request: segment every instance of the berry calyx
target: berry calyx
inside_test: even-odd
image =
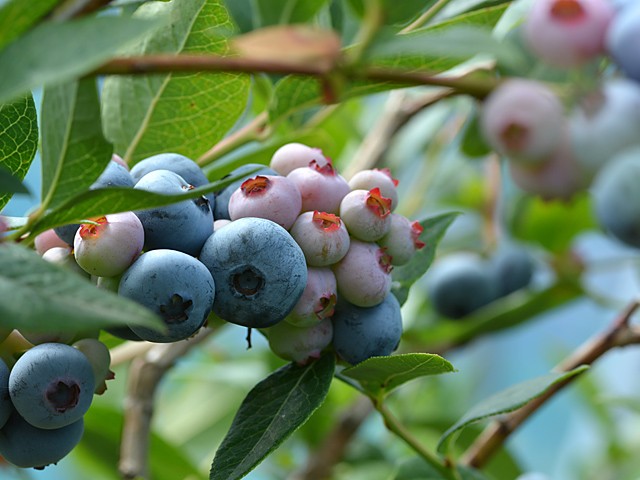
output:
[[[312,221],[313,223],[323,230],[327,232],[331,232],[339,230],[342,223],[339,216],[330,213],[324,212],[320,212],[316,210],[313,212]]]
[[[376,188],[370,190],[366,197],[365,203],[369,209],[375,213],[378,217],[383,218],[387,217],[391,212],[391,204],[392,202],[390,198],[383,197],[380,191],[380,188],[376,187]]]
[[[241,188],[242,191],[245,195],[250,196],[260,195],[270,188],[271,182],[267,177],[260,175],[249,179],[242,183]]]

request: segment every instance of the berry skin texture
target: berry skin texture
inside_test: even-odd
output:
[[[337,299],[337,286],[335,276],[330,268],[325,268],[309,267],[307,271],[307,283],[302,295],[290,314],[284,319],[289,323],[298,327],[307,327],[318,324],[323,320],[333,315]]]
[[[640,204],[634,200],[637,194],[637,187],[640,180],[640,148],[633,148],[618,155],[609,162],[599,173],[595,178],[592,187],[594,205],[596,216],[600,225],[617,239],[630,246],[640,248]]]
[[[360,240],[370,242],[378,240],[388,232],[391,225],[391,199],[385,197],[380,193],[380,189],[377,187],[369,191],[363,190],[353,190],[342,199],[340,206],[340,216],[351,236]]]
[[[350,192],[350,188],[346,180],[336,172],[331,163],[321,165],[313,160],[310,165],[292,170],[287,176],[298,188],[302,197],[302,212],[315,210],[328,213],[339,214],[340,203],[344,197]]]
[[[377,242],[381,247],[385,248],[386,253],[391,257],[391,264],[395,266],[403,265],[409,262],[417,250],[421,249],[426,245],[419,238],[424,228],[416,221],[412,222],[407,218],[399,214],[392,213],[390,217],[391,221],[389,231],[381,238]]]
[[[604,52],[605,35],[615,13],[613,8],[608,0],[536,0],[525,19],[523,31],[526,43],[539,58],[550,65],[561,68],[570,68],[579,66],[595,58]]]
[[[216,201],[213,210],[215,220],[225,219],[230,220],[228,209],[229,199],[238,187],[239,188],[244,181],[257,175],[279,175],[276,171],[261,164],[250,163],[240,166],[221,178],[224,179],[230,176],[245,175],[239,179],[235,181],[216,193]]]
[[[354,305],[362,307],[371,307],[381,303],[390,291],[391,287],[391,268],[390,259],[383,249],[373,242],[363,242],[352,238],[347,255],[333,267],[337,282],[339,298],[343,298]]]
[[[354,174],[348,182],[349,186],[351,190],[371,190],[378,187],[382,196],[391,199],[391,211],[395,209],[398,203],[398,194],[397,190],[398,180],[393,178],[389,169],[386,168],[382,169],[372,169],[362,170]]]
[[[118,294],[135,301],[156,313],[165,322],[166,332],[160,332],[146,327],[130,326],[131,330],[142,339],[152,342],[165,343],[178,341],[192,336],[204,324],[213,304],[215,296],[215,284],[207,268],[198,260],[182,252],[165,249],[159,249],[145,252],[125,272],[120,282]]]
[[[142,223],[133,212],[124,212],[104,216],[95,220],[95,224],[82,224],[76,233],[74,244],[74,256],[79,266],[90,274],[102,277],[112,277],[122,274],[134,261],[141,253],[144,243],[144,231]]]
[[[198,255],[203,244],[213,231],[213,218],[209,202],[206,197],[199,197],[164,206],[135,212],[144,227],[145,250],[162,249],[178,250],[194,256]],[[177,174],[168,170],[155,170],[142,177],[134,187],[136,189],[163,194],[180,194],[190,190],[194,187]]]
[[[95,382],[92,368],[86,357],[78,350],[68,345],[56,343],[46,343],[31,348],[17,360],[11,371],[9,379],[9,391],[13,405],[20,415],[33,426],[44,429],[55,429],[67,426],[81,419],[91,404],[95,388]]]
[[[107,390],[106,381],[114,378],[114,373],[109,369],[111,361],[110,351],[105,344],[94,338],[86,338],[76,341],[72,346],[80,351],[86,356],[90,363],[94,374],[95,384],[95,394],[102,394]]]
[[[347,363],[354,365],[374,356],[388,356],[398,347],[402,333],[402,321],[400,305],[396,298],[393,294],[388,294],[382,302],[376,306],[368,308],[362,308],[340,300],[332,318],[334,330],[333,335],[333,345],[336,352]]]
[[[640,81],[640,62],[638,59],[638,52],[640,49],[640,5],[636,2],[627,2],[630,4],[625,6],[623,10],[616,15],[611,24],[607,33],[606,40],[606,47],[608,52],[614,61],[627,76],[636,81]]]
[[[56,247],[66,247],[69,245],[58,237],[58,236],[53,229],[49,229],[36,236],[34,243],[35,248],[38,254],[42,255],[51,248]]]
[[[285,229],[270,220],[252,217],[246,217],[234,221],[214,233],[207,241],[203,247],[200,258],[210,271],[215,281],[216,295],[213,310],[217,315],[228,322],[252,328],[263,328],[271,326],[284,319],[292,310],[302,295],[307,282],[307,268],[303,252],[295,241]]]
[[[90,189],[93,190],[101,188],[120,187],[127,188],[131,188],[134,186],[135,182],[129,171],[121,164],[113,160],[111,160],[107,165],[105,169],[95,182],[91,185]]]
[[[301,213],[291,228],[290,233],[302,250],[309,265],[319,267],[331,265],[341,260],[348,251],[350,243],[350,237],[345,225],[338,216],[324,212],[315,211]]]
[[[4,361],[0,358],[0,429],[5,425],[13,410],[13,405],[10,398],[8,384],[9,386],[9,380],[10,370]]]
[[[478,256],[472,253],[461,252],[447,256],[437,262],[427,274],[426,278],[427,284],[427,293],[434,310],[439,314],[454,319],[463,318],[483,306],[488,304],[498,297],[498,291],[493,273],[486,263]]]
[[[280,322],[275,325],[264,330],[268,340],[270,348],[276,355],[283,359],[293,361],[301,365],[305,365],[311,360],[319,358],[322,351],[330,345],[333,337],[333,326],[330,318],[326,318],[318,323],[307,327],[300,327],[292,325],[287,322]]]
[[[288,175],[291,171],[297,168],[306,167],[314,160],[321,167],[331,162],[323,154],[319,148],[315,148],[299,143],[290,143],[284,145],[274,152],[270,162],[269,166],[280,175],[284,176]]]
[[[492,148],[515,161],[526,164],[536,164],[556,148],[560,141],[565,122],[562,105],[556,95],[542,83],[533,80],[521,79],[510,79],[505,81],[490,94],[485,101],[481,113],[480,124],[483,135]]]
[[[244,181],[241,185],[230,197],[228,207],[230,219],[234,220],[245,217],[254,217],[265,218],[273,221],[287,230],[289,230],[300,213],[302,202],[300,192],[294,183],[286,177],[280,176],[258,175]]]
[[[84,422],[82,418],[64,427],[49,430],[37,428],[25,421],[18,413],[14,412],[2,429],[0,437],[0,453],[9,463],[22,468],[32,468],[41,469],[51,464],[55,464],[67,455],[81,440],[84,430]]]

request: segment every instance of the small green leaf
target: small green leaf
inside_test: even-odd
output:
[[[433,261],[436,249],[440,241],[453,221],[460,214],[457,212],[451,212],[428,218],[419,222],[424,229],[419,239],[426,244],[422,249],[418,250],[408,264],[395,268],[392,272],[393,285],[392,290],[402,305],[407,299],[409,290],[415,281],[422,277],[428,269]]]
[[[301,426],[324,401],[333,377],[335,365],[335,356],[329,353],[312,363],[303,367],[292,364],[284,366],[256,385],[247,395],[235,417],[228,433],[215,455],[210,472],[210,480],[235,480],[245,476],[297,429]]]
[[[61,0],[41,0],[35,1],[13,0],[8,0],[0,9],[0,49],[16,38],[33,25],[56,5]]]
[[[14,193],[20,192],[17,182],[21,185],[20,181],[24,179],[36,154],[38,145],[38,131],[37,116],[33,97],[29,95],[10,103],[0,105],[0,167],[4,167],[2,172],[8,171],[13,181],[13,188],[3,182],[12,182],[6,175],[0,173],[0,178],[4,179],[0,185],[0,211],[4,207]]]
[[[445,359],[435,354],[419,353],[411,353],[380,357],[372,357],[354,366],[342,370],[341,374],[357,380],[365,390],[376,396],[381,392],[388,393],[403,384],[413,379],[425,376],[436,375],[455,371],[454,367]]]
[[[407,23],[418,16],[421,13],[434,4],[436,0],[405,0],[401,1],[391,0],[381,0],[381,5],[383,10],[384,20],[386,24],[402,24]],[[364,15],[366,8],[370,8],[370,2],[363,0],[349,0],[349,3],[355,12],[360,16]]]
[[[492,150],[486,142],[480,128],[480,117],[478,109],[474,109],[473,113],[468,118],[463,130],[461,148],[462,152],[467,156],[472,158],[483,157],[489,154]]]
[[[494,416],[511,412],[525,405],[543,394],[551,387],[586,371],[589,367],[585,365],[572,370],[568,372],[552,373],[529,380],[510,387],[491,396],[473,407],[468,411],[452,426],[442,435],[438,444],[438,451],[442,453],[446,451],[452,440],[452,435],[468,425]]]
[[[87,189],[104,170],[112,155],[112,147],[103,136],[100,119],[100,106],[95,78],[85,78],[81,80],[45,88],[43,94],[42,117],[42,196],[45,207],[53,208],[61,204],[78,193]]]
[[[0,327],[15,328],[25,328],[35,331],[85,331],[112,325],[133,324],[161,328],[162,322],[153,312],[131,301],[96,287],[78,275],[65,269],[47,262],[33,251],[11,242],[0,243]]]
[[[22,182],[7,169],[0,164],[0,194],[9,193],[13,194],[18,193],[28,194],[29,193],[28,189],[24,186]]]
[[[245,109],[250,83],[249,75],[230,73],[204,73],[163,74],[140,76],[110,76],[105,80],[103,92],[103,118],[106,136],[114,143],[115,150],[130,164],[152,155],[167,152],[176,152],[195,159],[204,153],[230,129]],[[134,18],[154,18],[161,14],[168,19],[167,24],[142,41],[128,49],[126,53],[134,55],[157,54],[225,54],[228,50],[227,39],[220,34],[220,30],[233,28],[228,13],[218,0],[174,0],[170,2],[151,2],[143,5],[134,13]]]
[[[42,85],[68,81],[91,71],[115,55],[120,48],[141,37],[158,24],[157,21],[146,21],[115,16],[85,17],[84,18],[67,22],[43,23],[7,46],[0,54],[0,102],[11,100]]]

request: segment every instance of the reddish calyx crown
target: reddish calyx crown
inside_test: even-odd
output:
[[[336,172],[332,164],[329,160],[325,165],[321,165],[314,159],[309,163],[309,167],[324,175],[329,176],[335,176]]]
[[[106,216],[103,216],[91,221],[93,223],[83,223],[79,230],[79,235],[84,239],[92,237],[98,237],[106,227],[108,223]]]
[[[579,0],[556,0],[550,10],[552,17],[559,21],[569,23],[580,21],[585,17],[586,13]]]
[[[368,208],[372,210],[378,217],[383,218],[387,217],[391,212],[391,206],[392,202],[390,198],[383,197],[380,191],[380,188],[376,187],[368,192],[365,202]]]
[[[420,236],[425,228],[417,221],[411,222],[411,235],[414,245],[416,249],[421,249],[427,245],[419,239]]]
[[[342,223],[340,217],[334,214],[329,213],[325,212],[321,212],[317,211],[313,211],[312,222],[325,231],[330,232],[339,230]]]
[[[391,171],[388,167],[387,167],[379,169],[377,168],[372,169],[375,171],[378,171],[383,173],[389,177],[392,181],[393,185],[397,187],[399,183],[398,179],[393,178]]]
[[[508,150],[516,152],[525,149],[529,135],[529,129],[521,124],[514,121],[507,124],[503,129],[500,135],[501,138]]]
[[[394,269],[391,263],[392,259],[391,255],[387,253],[386,247],[382,247],[378,249],[377,258],[378,256],[378,263],[381,269],[386,273],[389,273]]]
[[[271,184],[272,183],[270,179],[264,176],[259,175],[243,182],[240,188],[244,195],[248,196],[259,195],[263,193],[270,188]]]
[[[319,304],[314,311],[315,314],[319,320],[331,317],[334,314],[337,301],[337,296],[333,293],[323,295],[319,300]]]

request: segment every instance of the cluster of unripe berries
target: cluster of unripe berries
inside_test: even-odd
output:
[[[636,202],[631,191],[640,179],[640,46],[640,2],[617,0],[537,0],[526,17],[520,31],[524,46],[543,63],[558,70],[584,71],[592,86],[583,85],[583,91],[568,91],[535,79],[511,78],[505,80],[485,99],[481,114],[481,127],[485,138],[495,151],[508,157],[511,177],[524,190],[547,199],[569,199],[578,192],[592,190],[596,214],[602,226],[623,242],[640,248],[640,203]],[[598,70],[597,84],[593,85],[593,73]]]

